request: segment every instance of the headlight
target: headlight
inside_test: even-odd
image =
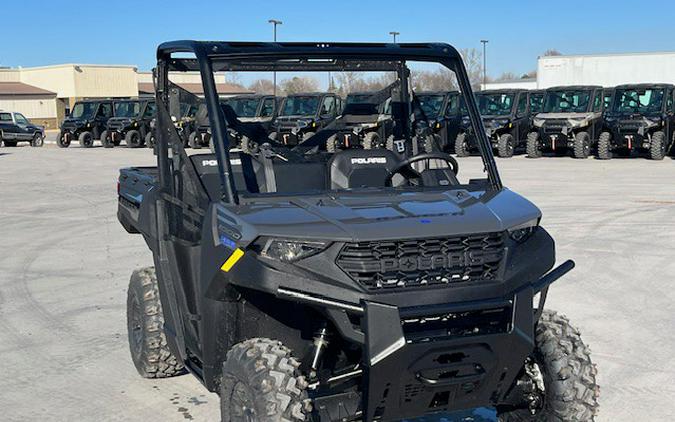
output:
[[[296,123],[296,124],[298,128],[304,128],[310,125],[310,121],[301,120]]]
[[[522,224],[517,225],[508,229],[508,232],[511,239],[519,243],[523,242],[528,239],[537,228],[539,225],[540,218],[536,218],[526,222]]]
[[[544,119],[540,119],[537,118],[533,119],[533,125],[536,127],[542,127],[544,123]]]
[[[329,242],[315,241],[305,241],[285,239],[268,239],[265,243],[260,256],[271,259],[287,262],[293,262],[310,256],[320,252],[328,246]]]
[[[154,120],[151,120],[150,124],[150,128],[154,129],[156,125],[156,120],[152,119]]]

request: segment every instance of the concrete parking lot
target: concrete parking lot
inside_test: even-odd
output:
[[[50,144],[40,149],[25,147],[0,149],[0,356],[2,375],[0,379],[0,421],[216,421],[219,414],[217,396],[207,393],[191,375],[165,380],[144,380],[137,375],[128,354],[125,319],[126,286],[132,269],[151,264],[151,257],[141,237],[128,235],[116,221],[116,177],[119,166],[150,165],[155,161],[150,150],[58,148]],[[531,161],[521,156],[498,162],[505,184],[538,204],[545,214],[542,223],[557,239],[559,260],[575,258],[578,268],[550,290],[548,306],[568,315],[591,347],[598,368],[601,391],[600,421],[666,421],[675,417],[675,340],[672,335],[675,317],[675,161],[654,162],[643,159],[617,159],[606,162],[555,157]]]

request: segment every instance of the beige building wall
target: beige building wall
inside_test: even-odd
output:
[[[61,65],[20,69],[20,82],[42,88],[57,93],[57,98],[86,98],[109,97],[134,97],[138,95],[138,80],[135,66],[84,65],[65,64]]]
[[[18,112],[30,119],[33,123],[46,126],[48,128],[55,128],[58,120],[57,99],[53,97],[26,95],[11,97],[13,96],[0,96],[0,110],[8,110]]]
[[[196,83],[201,84],[201,76],[199,72],[170,72],[169,78],[171,82],[179,84],[184,83]],[[138,83],[153,83],[152,72],[138,72]],[[215,74],[215,83],[226,83],[226,75],[221,72]]]
[[[0,82],[21,82],[20,79],[20,70],[18,69],[0,69]]]

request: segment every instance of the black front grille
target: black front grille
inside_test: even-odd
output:
[[[342,249],[337,260],[337,265],[353,279],[370,290],[381,290],[397,288],[410,288],[437,285],[499,280],[500,276],[500,268],[504,253],[504,233],[490,233],[465,236],[444,238],[347,243]]]
[[[504,306],[495,308],[429,315],[424,317],[406,318],[401,321],[407,343],[415,343],[440,340],[445,340],[451,338],[505,333],[510,330],[512,319],[512,306]]]
[[[546,122],[544,126],[544,132],[546,133],[550,133],[561,132],[566,125],[566,121],[552,121],[550,122]]]

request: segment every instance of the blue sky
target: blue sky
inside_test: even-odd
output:
[[[279,40],[291,41],[387,41],[391,30],[400,31],[400,42],[436,41],[449,43],[459,48],[481,48],[479,39],[489,39],[487,72],[494,77],[508,70],[520,74],[536,68],[536,57],[547,49],[554,48],[566,54],[576,54],[675,50],[671,26],[668,20],[675,15],[675,2],[662,0],[643,1],[637,4],[626,1],[583,1],[571,0],[549,1],[422,1],[398,2],[337,0],[333,1],[262,1],[258,0],[218,1],[93,0],[81,1],[3,1],[3,23],[0,27],[3,43],[0,53],[0,66],[34,66],[69,62],[138,65],[141,70],[149,70],[153,65],[155,48],[159,42],[175,39],[271,40],[272,29],[266,20],[276,18],[285,22],[279,29]]]

